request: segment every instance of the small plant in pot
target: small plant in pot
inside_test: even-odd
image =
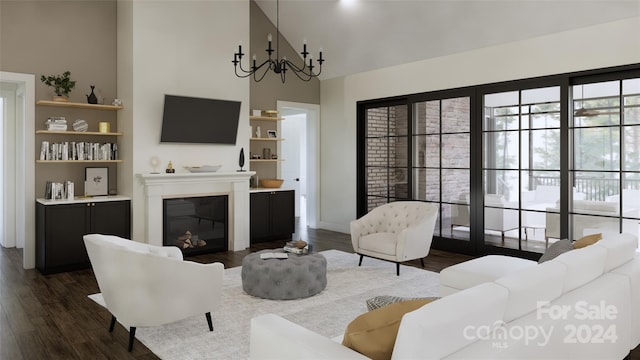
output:
[[[41,81],[45,84],[54,88],[54,93],[57,94],[53,97],[53,101],[59,101],[64,102],[68,101],[68,96],[70,92],[75,86],[76,82],[70,79],[70,71],[66,71],[61,75],[41,76]]]

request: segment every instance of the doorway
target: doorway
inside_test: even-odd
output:
[[[2,206],[2,223],[0,244],[4,247],[14,247],[23,248],[23,265],[25,269],[35,268],[35,191],[34,187],[35,167],[35,147],[34,143],[35,125],[35,77],[31,74],[25,74],[5,72],[0,72],[0,94],[2,105],[1,117],[2,123],[0,156],[2,163],[2,172],[0,176],[0,189],[4,195],[1,202]]]
[[[301,103],[278,101],[277,106],[279,112],[284,119],[281,123],[281,132],[283,140],[281,147],[282,158],[286,160],[281,165],[281,178],[284,179],[283,187],[294,188],[296,193],[296,217],[299,217],[301,227],[317,228],[319,189],[318,183],[319,149],[319,129],[320,107],[316,104]]]

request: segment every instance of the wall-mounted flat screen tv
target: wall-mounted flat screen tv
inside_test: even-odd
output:
[[[161,143],[197,143],[220,144],[235,144],[237,135],[241,102],[224,100],[170,95],[165,95],[161,136]]]

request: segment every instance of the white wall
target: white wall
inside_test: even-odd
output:
[[[321,203],[320,226],[327,229],[348,232],[349,221],[356,218],[356,101],[482,84],[636,63],[640,63],[640,45],[633,37],[640,28],[640,17],[628,19],[536,38],[403,65],[329,80],[321,81]]]
[[[157,156],[160,160],[162,172],[170,160],[177,172],[185,171],[182,166],[199,165],[222,165],[221,172],[232,172],[238,168],[238,157],[241,146],[248,149],[249,141],[249,80],[235,77],[231,60],[239,41],[249,44],[249,0],[235,1],[140,1],[120,0],[118,8],[118,96],[122,98],[125,109],[119,113],[118,128],[125,133],[122,142],[124,164],[121,165],[119,182],[121,193],[133,196],[132,223],[132,238],[138,240],[145,240],[143,189],[134,174],[152,172],[151,157]],[[159,144],[164,94],[170,94],[242,101],[237,145],[173,144]]]

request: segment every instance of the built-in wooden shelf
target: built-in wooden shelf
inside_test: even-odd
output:
[[[281,162],[285,160],[281,159],[250,159],[250,162],[254,162],[258,163],[261,162],[265,163],[274,162]]]
[[[122,160],[36,160],[36,163],[57,163],[55,164],[64,163],[120,163],[124,161]]]
[[[40,100],[36,102],[36,105],[47,106],[61,107],[76,108],[90,109],[105,110],[119,110],[123,108],[122,106],[107,105],[99,104],[78,103],[72,102],[62,102],[46,100]]]
[[[257,138],[253,137],[255,138],[250,138],[251,141],[282,141],[285,139],[281,138]]]
[[[284,119],[280,117],[274,117],[256,116],[250,116],[250,120],[267,121],[280,121]]]
[[[87,132],[73,131],[58,131],[42,130],[38,130],[37,129],[36,134],[40,134],[61,135],[82,135],[86,136],[89,135],[94,136],[92,135],[103,136],[121,136],[124,134],[121,132],[106,132],[108,133],[100,132],[93,132],[85,131]]]

